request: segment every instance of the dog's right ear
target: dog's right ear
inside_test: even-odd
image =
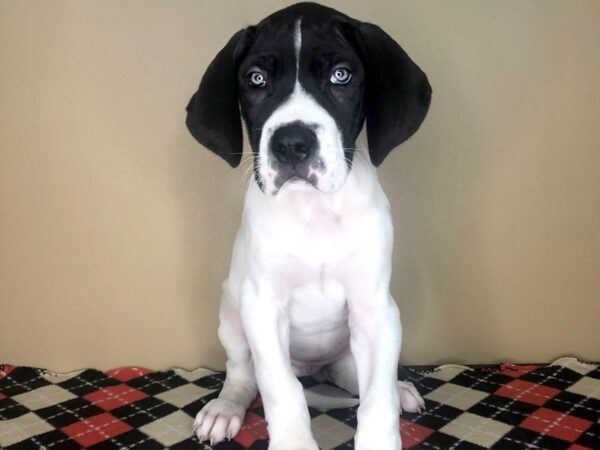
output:
[[[224,159],[233,167],[239,165],[243,149],[243,140],[238,98],[238,72],[239,64],[248,47],[254,33],[254,27],[249,27],[236,33],[216,56],[207,69],[196,92],[188,103],[186,125],[193,136],[204,146]]]

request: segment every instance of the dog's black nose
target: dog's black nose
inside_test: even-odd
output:
[[[317,140],[315,132],[304,124],[297,123],[293,123],[278,128],[273,135],[270,143],[271,149],[277,160],[284,164],[295,166],[306,159],[315,151],[317,144]]]

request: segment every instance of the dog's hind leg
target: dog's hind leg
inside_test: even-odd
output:
[[[355,361],[349,348],[341,356],[338,360],[324,368],[321,373],[325,378],[353,395],[359,395],[359,390],[358,379],[356,370]],[[405,381],[398,381],[398,388],[400,399],[401,411],[414,412],[420,412],[425,409],[425,405],[424,401],[413,384],[413,383]]]
[[[226,351],[227,356],[226,371],[226,378],[222,389],[218,397],[208,402],[197,415],[194,424],[194,430],[200,442],[207,440],[214,444],[222,441],[226,438],[231,439],[239,432],[247,409],[251,402],[255,399],[257,392],[257,387],[251,355],[246,338],[243,331],[236,302],[232,302],[231,292],[226,281],[224,285],[223,299],[221,303],[220,312],[219,338]]]

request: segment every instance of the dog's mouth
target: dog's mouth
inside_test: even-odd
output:
[[[285,166],[278,164],[272,164],[270,160],[266,165],[261,164],[257,162],[255,170],[255,178],[258,185],[265,194],[271,196],[276,196],[282,191],[294,191],[317,192],[325,194],[333,193],[340,189],[343,185],[349,172],[349,167],[345,164],[341,164],[333,170],[328,168],[319,157],[314,160],[295,167]]]
[[[282,183],[275,194],[275,195],[283,189],[293,191],[297,191],[318,190],[318,186],[316,178],[314,176],[309,179],[305,177],[297,175],[294,175]]]

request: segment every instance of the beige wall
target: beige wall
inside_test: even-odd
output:
[[[224,355],[216,336],[218,299],[242,205],[242,170],[234,170],[202,148],[188,134],[184,125],[184,108],[208,63],[233,32],[283,5],[275,1],[4,1],[0,2],[0,361],[66,370],[87,366],[103,368],[135,364],[158,369],[173,365],[223,367]],[[395,37],[428,74],[435,91],[430,114],[418,134],[389,157],[379,173],[391,200],[397,229],[392,291],[401,306],[404,326],[404,363],[523,361],[546,361],[565,353],[600,360],[600,3],[596,1],[353,1],[326,2],[353,16],[377,23]]]

